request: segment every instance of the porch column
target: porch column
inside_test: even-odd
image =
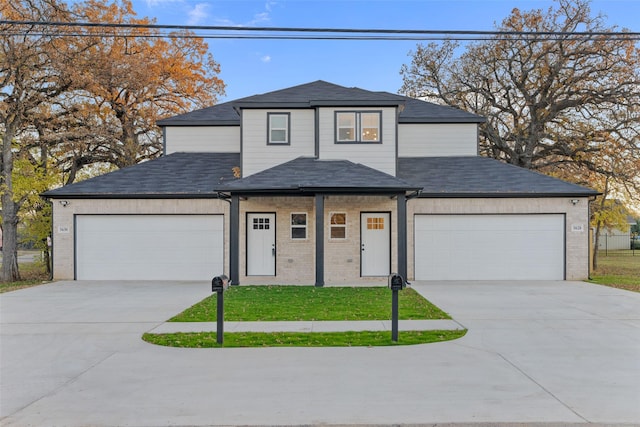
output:
[[[398,233],[397,252],[398,274],[402,276],[407,281],[407,210],[406,197],[404,193],[398,195],[397,200],[397,221]]]
[[[315,250],[315,273],[316,277],[315,286],[320,287],[324,286],[324,195],[320,194],[315,194],[315,237],[316,241]]]
[[[239,196],[235,195],[231,195],[230,214],[230,231],[229,254],[229,259],[230,267],[229,276],[231,279],[233,285],[240,285],[239,262],[239,229],[240,221]]]

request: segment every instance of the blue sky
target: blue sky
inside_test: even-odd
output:
[[[325,1],[305,0],[133,0],[134,9],[139,17],[145,16],[156,19],[159,24],[227,26],[402,29],[441,30],[491,30],[516,7],[522,10],[545,9],[555,4],[550,0],[329,0]],[[224,39],[208,39],[209,48],[217,62],[221,64],[221,77],[227,85],[226,96],[220,98],[221,102],[319,80],[324,80],[349,87],[353,86],[396,93],[403,83],[399,72],[402,65],[411,62],[409,51],[415,48],[417,41],[250,40]],[[592,12],[605,14],[607,26],[625,27],[633,31],[640,31],[640,0],[594,0],[591,4]]]

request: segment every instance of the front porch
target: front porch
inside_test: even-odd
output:
[[[234,283],[251,284],[281,284],[327,286],[336,285],[384,285],[390,272],[397,272],[406,277],[406,199],[404,194],[349,194],[318,193],[298,196],[278,195],[231,195],[230,258],[230,275]]]

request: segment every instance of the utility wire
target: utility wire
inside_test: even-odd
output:
[[[385,36],[345,36],[281,35],[261,35],[239,34],[178,34],[174,33],[158,34],[126,33],[64,33],[55,34],[56,36],[73,37],[94,37],[107,38],[114,37],[137,38],[177,38],[226,39],[255,40],[343,40],[366,41],[436,41],[441,40],[472,41],[490,40],[490,37],[475,37],[471,36],[467,37],[459,36],[452,37],[434,36],[399,36],[395,37]],[[566,39],[566,36],[548,36],[542,37],[534,35],[509,37],[510,40],[516,40],[539,41],[561,40]],[[37,32],[8,32],[4,34],[15,36],[51,36],[51,33]],[[608,40],[635,40],[640,41],[640,36],[634,37],[623,37],[607,37]]]
[[[39,27],[94,28],[110,29],[159,30],[163,31],[162,35],[133,32],[124,34],[104,32],[99,34],[70,32],[64,34],[70,36],[129,37],[153,37],[231,39],[341,40],[441,40],[445,39],[460,40],[484,40],[498,36],[516,39],[531,40],[548,40],[570,38],[584,39],[598,37],[616,40],[640,40],[640,32],[620,31],[598,31],[594,32],[584,31],[575,32],[559,31],[500,31],[454,30],[368,29],[288,27],[258,27],[212,26],[144,24],[75,22],[29,21],[0,20],[0,25]],[[29,32],[16,28],[16,30],[5,34],[22,35],[45,35],[44,32]],[[216,31],[219,33],[181,33],[165,33],[169,30],[177,30],[193,32],[207,31]],[[269,35],[261,32],[270,33],[276,32],[284,34]],[[244,32],[244,34],[232,34],[237,32]]]

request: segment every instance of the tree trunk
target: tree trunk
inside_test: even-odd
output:
[[[595,235],[594,237],[593,256],[593,270],[596,271],[598,267],[598,256],[599,250],[598,252],[600,233],[601,227],[601,223],[599,220],[594,231]]]
[[[52,279],[52,273],[51,256],[50,249],[47,245],[47,248],[43,251],[45,267],[46,267],[46,271],[47,275],[50,280]]]
[[[1,281],[7,282],[20,280],[17,258],[17,206],[12,199],[12,192],[7,185],[7,188],[2,195],[2,242],[3,252]],[[7,170],[5,161],[5,169],[2,173],[6,174]],[[5,184],[7,183],[5,175]]]
[[[14,127],[9,123],[7,123],[3,137],[2,156],[2,175],[0,179],[4,187],[1,198],[2,206],[2,242],[3,252],[2,269],[0,280],[7,282],[20,280],[17,258],[17,230],[18,218],[17,214],[18,206],[13,200],[13,187],[12,183],[13,161],[12,144],[14,132]]]

